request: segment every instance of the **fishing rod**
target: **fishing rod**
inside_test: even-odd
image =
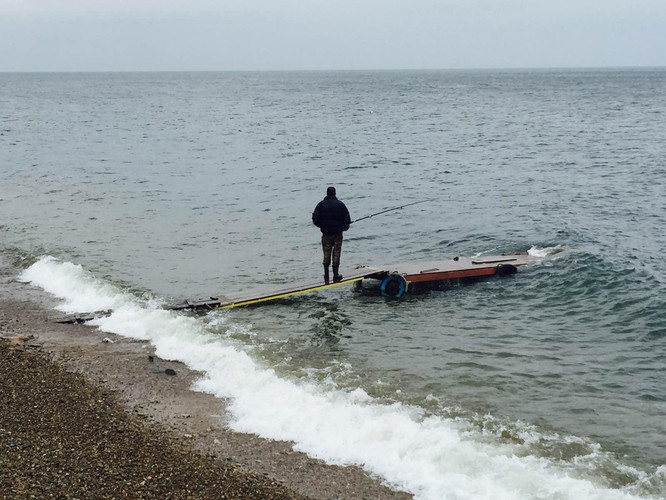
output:
[[[350,222],[350,224],[373,217],[379,215],[399,209],[433,200],[434,199],[425,199],[427,200],[422,200],[399,206],[391,208],[375,213],[365,216]]]

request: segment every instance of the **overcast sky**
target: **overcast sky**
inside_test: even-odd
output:
[[[0,71],[88,71],[404,69],[661,66],[666,66],[666,0],[0,0]]]

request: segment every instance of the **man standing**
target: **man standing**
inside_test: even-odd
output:
[[[324,275],[324,282],[329,285],[329,267],[332,255],[333,278],[334,282],[342,281],[342,277],[339,273],[340,256],[343,237],[342,233],[350,228],[351,220],[350,215],[347,208],[344,203],[336,198],[336,191],[335,187],[328,187],[326,197],[318,203],[312,215],[313,224],[320,228],[322,233],[322,240]]]

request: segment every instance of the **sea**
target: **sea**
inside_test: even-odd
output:
[[[0,252],[22,267],[16,278],[57,296],[61,312],[112,311],[89,322],[104,331],[151,344],[159,357],[180,361],[204,374],[191,389],[210,393],[229,403],[230,429],[293,443],[293,448],[332,464],[359,466],[391,487],[413,493],[417,499],[666,499],[666,68],[530,70],[0,74]],[[540,258],[511,276],[442,284],[396,299],[346,285],[252,307],[200,312],[165,310],[169,303],[322,277],[320,235],[310,215],[332,185],[355,219],[411,203],[416,204],[355,222],[344,235],[341,272],[348,274],[357,266],[527,252]]]

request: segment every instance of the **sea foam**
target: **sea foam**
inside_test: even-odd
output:
[[[192,369],[206,373],[192,388],[229,400],[230,426],[233,430],[257,434],[262,437],[293,442],[295,449],[333,464],[360,466],[392,487],[410,492],[420,499],[622,499],[633,498],[629,493],[604,487],[576,477],[574,466],[557,464],[544,458],[516,455],[514,446],[485,442],[473,431],[452,419],[435,416],[424,416],[420,409],[402,404],[380,404],[359,388],[351,391],[325,389],[311,382],[294,381],[281,378],[270,367],[261,365],[246,351],[215,332],[201,319],[153,307],[119,288],[96,278],[79,266],[45,256],[21,274],[20,279],[38,286],[64,300],[58,308],[68,312],[87,312],[100,309],[113,309],[111,314],[89,322],[103,331],[150,342],[160,357],[183,362]]]

